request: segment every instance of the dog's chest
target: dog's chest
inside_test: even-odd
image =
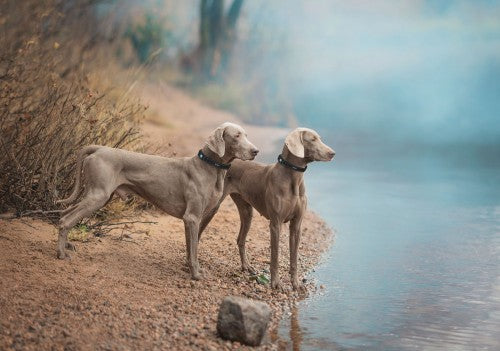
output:
[[[206,206],[205,210],[208,211],[212,210],[218,203],[220,200],[223,194],[222,189],[218,189],[217,187],[211,187],[209,190],[209,194],[210,194],[207,199]]]
[[[296,195],[289,193],[289,194],[282,196],[275,197],[274,201],[274,210],[278,213],[280,218],[286,223],[298,215],[296,214],[302,213],[306,202],[305,196]]]

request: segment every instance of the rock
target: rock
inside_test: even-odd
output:
[[[228,296],[222,302],[220,306],[217,323],[217,333],[224,339],[236,341],[252,346],[259,346],[263,338],[270,320],[271,314],[271,309],[266,303],[235,296]]]

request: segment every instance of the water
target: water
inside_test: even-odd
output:
[[[500,169],[497,156],[480,160],[477,154],[458,149],[453,152],[435,152],[432,148],[421,151],[417,148],[399,151],[359,149],[352,145],[333,145],[338,153],[333,163],[311,165],[305,175],[310,207],[324,218],[337,232],[336,240],[321,266],[312,275],[319,283],[325,285],[324,292],[299,304],[290,318],[283,321],[279,331],[280,337],[287,341],[287,348],[297,350],[475,350],[479,349],[500,350]]]

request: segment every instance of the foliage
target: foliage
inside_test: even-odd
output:
[[[169,33],[164,26],[164,22],[147,12],[144,17],[144,23],[129,26],[129,27],[125,34],[130,40],[137,56],[141,63],[145,63],[151,56],[154,52],[163,47],[165,40],[169,35]]]
[[[250,276],[250,280],[254,280],[258,283],[262,285],[268,285],[270,281],[269,276],[265,273],[259,273],[261,274],[257,274]]]
[[[41,1],[29,0],[21,2],[11,0],[0,4],[0,13],[10,13],[0,19],[2,34],[0,44],[3,48],[0,58],[0,212],[14,209],[19,215],[31,210],[56,210],[55,200],[63,197],[70,192],[74,177],[75,155],[82,147],[89,144],[101,144],[116,147],[131,146],[137,137],[136,124],[144,109],[142,105],[124,98],[108,98],[107,94],[96,91],[89,86],[87,66],[98,50],[99,38],[95,23],[92,23],[92,1],[83,0],[71,2],[52,0]]]
[[[68,235],[68,239],[72,241],[76,241],[85,242],[89,241],[90,231],[86,224],[80,224],[78,225],[69,231]]]

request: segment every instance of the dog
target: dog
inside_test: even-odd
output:
[[[281,288],[278,272],[279,240],[282,224],[289,222],[290,234],[289,238],[290,250],[290,272],[292,285],[295,291],[301,287],[298,280],[297,269],[298,248],[300,241],[302,220],[306,211],[307,203],[304,181],[304,174],[308,163],[315,161],[331,161],[335,155],[334,151],[322,142],[318,133],[312,129],[304,128],[297,128],[287,135],[284,146],[276,164],[266,165],[255,162],[239,162],[235,160],[226,176],[223,194],[218,207],[225,197],[229,194],[238,208],[241,223],[237,242],[241,261],[241,266],[244,271],[254,272],[247,259],[245,247],[246,239],[251,224],[253,208],[270,221],[271,243],[271,288]],[[212,217],[205,220],[198,237],[201,238],[201,233]]]
[[[247,139],[247,135],[241,126],[227,122],[219,126],[211,133],[202,149],[194,157],[178,158],[169,158],[132,152],[124,150],[95,145],[88,146],[82,149],[78,156],[76,171],[76,180],[72,194],[67,199],[58,201],[63,204],[74,203],[80,192],[81,174],[83,169],[85,184],[84,193],[80,201],[63,211],[59,226],[57,257],[61,259],[69,256],[66,250],[69,246],[67,240],[68,231],[81,220],[106,205],[115,193],[123,198],[128,193],[137,194],[155,205],[168,214],[184,221],[186,242],[187,259],[192,279],[199,280],[201,277],[197,255],[200,223],[204,217],[213,212],[222,195],[225,175],[232,161],[236,159],[253,161],[259,150]]]

